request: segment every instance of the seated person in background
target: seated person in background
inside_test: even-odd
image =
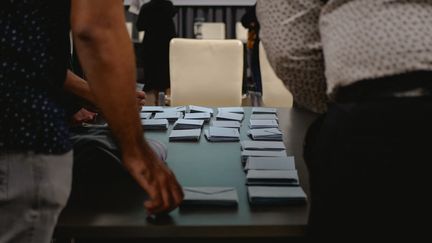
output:
[[[432,1],[392,0],[278,0],[270,1],[258,0],[257,13],[261,28],[261,39],[266,48],[271,63],[292,93],[297,104],[318,112],[324,112],[326,99],[325,88],[331,100],[327,112],[309,130],[304,151],[310,174],[311,206],[308,230],[308,237],[321,242],[328,240],[348,242],[360,239],[421,239],[430,232],[422,225],[430,219],[429,209],[432,202],[427,195],[430,183],[427,167],[431,158],[429,141],[432,136],[432,11]]]

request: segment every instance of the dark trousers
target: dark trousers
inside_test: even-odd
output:
[[[419,98],[387,98],[338,103],[329,106],[328,113],[316,121],[310,128],[306,137],[305,156],[310,175],[311,195],[311,207],[308,230],[308,237],[318,242],[325,240],[343,240],[348,243],[353,240],[378,238],[385,239],[417,238],[430,234],[427,230],[431,215],[429,211],[432,206],[430,198],[432,172],[429,168],[432,161],[432,99],[427,97]]]

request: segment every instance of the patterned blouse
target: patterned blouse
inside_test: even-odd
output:
[[[69,19],[70,4],[69,0],[0,0],[0,112],[0,154],[6,152],[32,152],[46,154],[63,154],[71,149],[71,145],[68,125],[66,121],[66,113],[63,107],[63,85],[69,60]]]
[[[378,78],[418,70],[432,70],[432,0],[330,0],[325,3],[321,0],[258,0],[257,13],[261,26],[261,38],[268,54],[270,60],[276,72],[293,94],[295,102],[299,105],[316,112],[325,112],[327,94],[334,94],[338,87],[345,86],[362,80]]]

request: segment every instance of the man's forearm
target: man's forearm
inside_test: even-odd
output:
[[[87,82],[72,72],[72,71],[68,70],[67,73],[66,79],[64,85],[64,89],[69,92],[93,104],[95,104],[94,98],[92,94],[89,86]]]
[[[135,64],[132,45],[127,33],[124,23],[124,17],[123,8],[120,1],[103,1],[104,12],[100,12],[102,18],[79,16],[72,15],[72,26],[75,44],[80,55],[80,61],[86,74],[96,104],[101,110],[118,140],[124,154],[129,154],[140,153],[140,151],[133,151],[142,147],[143,143],[142,132],[137,111],[135,88]],[[99,1],[94,0],[92,1],[73,1],[72,8],[72,13],[82,13],[85,8],[89,8],[96,7]]]

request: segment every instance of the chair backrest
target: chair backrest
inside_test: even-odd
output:
[[[192,104],[206,106],[241,106],[243,66],[243,46],[240,40],[204,40],[173,38],[170,44],[170,69],[171,91],[171,105],[175,106]]]
[[[202,39],[206,39],[221,40],[226,39],[225,23],[220,22],[214,23],[205,22],[201,24],[201,27]]]
[[[244,28],[241,22],[237,22],[236,25],[236,39],[240,40],[245,43],[247,42],[248,36],[248,29]]]
[[[264,48],[261,42],[259,45],[259,55],[261,76],[262,88],[262,105],[268,107],[286,107],[290,108],[293,104],[293,99],[292,95],[275,73],[269,62]]]

